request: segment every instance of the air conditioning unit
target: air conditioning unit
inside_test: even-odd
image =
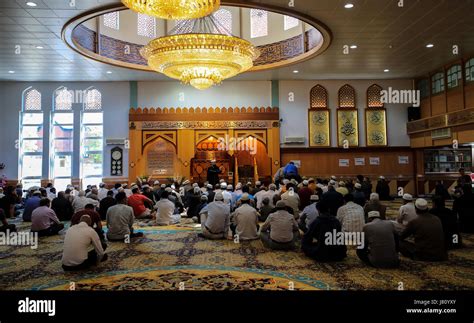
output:
[[[436,140],[443,139],[451,138],[451,129],[449,128],[445,128],[441,129],[433,130],[431,133],[432,140]]]
[[[106,145],[124,145],[126,140],[125,138],[110,138],[106,139]]]
[[[306,137],[285,137],[284,145],[285,144],[304,144],[306,139],[304,138]]]

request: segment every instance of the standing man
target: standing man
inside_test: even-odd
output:
[[[210,184],[214,185],[218,183],[219,181],[219,177],[218,175],[222,172],[216,164],[216,160],[212,160],[211,162],[211,166],[207,169],[207,180]]]

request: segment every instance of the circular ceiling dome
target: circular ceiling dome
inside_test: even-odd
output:
[[[257,7],[242,7],[243,4],[226,4],[213,13],[213,18],[230,34],[248,41],[255,46],[260,54],[249,71],[258,71],[277,68],[300,62],[315,57],[327,49],[331,41],[331,34],[328,28],[321,23],[305,15],[276,8]],[[167,36],[180,25],[180,20],[169,20],[148,16],[131,10],[122,5],[118,4],[95,9],[84,13],[68,21],[62,31],[62,37],[69,47],[81,54],[97,61],[117,66],[146,71],[152,71],[146,60],[141,54],[143,48],[154,39]]]

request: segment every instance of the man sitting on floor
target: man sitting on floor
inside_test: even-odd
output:
[[[63,253],[62,258],[62,268],[66,271],[71,271],[85,269],[96,264],[99,261],[105,261],[107,258],[96,231],[91,227],[92,223],[91,218],[87,215],[82,215],[79,224],[71,226],[67,231],[65,236]],[[91,244],[93,245],[94,249],[90,251],[89,250]]]
[[[229,231],[230,219],[230,206],[224,202],[223,193],[219,192],[215,194],[214,202],[209,203],[207,206],[202,209],[200,213],[201,219],[201,225],[202,233],[198,234],[198,236],[210,239],[226,239]]]
[[[138,219],[151,219],[152,217],[151,210],[146,206],[152,206],[153,204],[152,200],[140,193],[138,186],[132,186],[132,195],[128,199],[128,204],[133,210],[134,216]]]
[[[341,222],[343,232],[362,232],[363,227],[365,224],[364,211],[363,207],[358,204],[354,203],[354,195],[348,194],[344,197],[345,205],[340,207],[337,212],[337,219]]]
[[[357,255],[361,260],[371,266],[378,268],[394,268],[399,266],[398,245],[398,236],[393,222],[381,219],[380,213],[377,211],[370,211],[368,214],[368,223],[363,227],[364,237],[364,248],[360,249],[357,249]]]
[[[64,227],[64,226],[57,217],[54,211],[50,207],[51,202],[48,198],[44,198],[40,200],[40,206],[33,211],[31,217],[32,223],[31,228],[31,232],[38,232],[38,236],[50,236],[58,234]]]
[[[294,217],[286,209],[286,205],[285,201],[281,200],[276,203],[277,211],[269,215],[267,219],[261,228],[260,236],[263,243],[268,248],[276,250],[290,250],[295,248],[295,241],[299,236],[298,225]]]
[[[95,211],[95,207],[91,204],[87,204],[84,209],[84,210],[79,211],[74,214],[71,219],[71,226],[79,224],[80,220],[81,219],[83,215],[88,215],[90,217],[91,223],[91,227],[95,230],[99,237],[102,243],[103,249],[106,246],[104,233],[102,229],[102,224],[101,219],[99,213]]]
[[[240,200],[241,206],[237,208],[231,217],[232,221],[231,227],[234,236],[237,235],[239,240],[251,240],[258,239],[258,213],[256,209],[249,204],[250,202],[249,193],[244,193]]]
[[[169,200],[169,192],[165,191],[161,195],[160,200],[155,204],[155,209],[157,209],[156,216],[156,225],[165,226],[172,224],[179,223],[180,219],[180,214],[174,214],[175,208],[175,204]]]
[[[317,209],[317,204],[319,200],[319,196],[317,195],[311,195],[310,200],[312,204],[306,206],[301,214],[301,216],[299,220],[299,227],[303,232],[307,232],[309,229],[312,222],[318,217],[319,213]]]
[[[3,209],[0,209],[0,232],[16,232],[16,226],[13,224],[8,224],[8,222]]]
[[[133,209],[127,205],[127,197],[125,192],[119,192],[116,196],[117,204],[109,208],[106,215],[107,225],[108,229],[107,236],[108,240],[115,241],[121,241],[128,242],[131,238],[138,237],[142,237],[143,233],[140,232],[136,233],[133,232],[133,228],[134,218]]]
[[[341,232],[341,225],[337,218],[331,215],[329,205],[327,200],[323,200],[315,205],[319,214],[319,215],[311,224],[308,230],[303,237],[302,242],[302,250],[306,256],[316,260],[324,262],[327,261],[341,261],[346,257],[347,249],[345,244],[338,245],[327,242],[335,239],[328,240],[328,235],[332,235],[336,232]]]
[[[439,218],[429,213],[428,208],[428,204],[426,200],[420,198],[416,200],[415,205],[417,216],[416,218],[408,222],[405,229],[400,236],[400,252],[405,256],[415,260],[428,261],[442,261],[447,260],[447,254],[445,246],[443,229],[442,224]],[[414,243],[403,240],[411,236],[414,236]]]

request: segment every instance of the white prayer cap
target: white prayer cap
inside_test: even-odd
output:
[[[404,195],[403,193],[402,199],[408,201],[412,201],[413,199],[412,195],[407,193],[405,193]]]
[[[423,210],[427,210],[428,208],[428,203],[425,199],[419,198],[418,198],[415,203],[415,205],[416,209]]]
[[[380,217],[380,215],[379,211],[372,211],[368,212],[368,217],[369,219],[372,218]]]
[[[378,202],[379,198],[379,194],[377,193],[371,193],[370,196],[370,200],[377,200]]]

